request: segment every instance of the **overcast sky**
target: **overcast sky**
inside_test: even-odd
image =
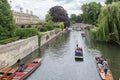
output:
[[[48,12],[50,8],[57,5],[62,6],[66,11],[67,9],[67,14],[68,12],[69,16],[74,13],[74,14],[78,14],[77,15],[81,13],[82,13],[81,8],[81,7],[83,4],[95,1],[96,2],[100,2],[103,6],[105,1],[105,0],[8,0],[9,2],[11,1],[10,5],[11,3],[12,10],[19,11],[20,8],[23,8],[23,10],[25,13],[27,8],[29,11],[32,10],[34,15],[36,15],[42,20],[44,20],[45,16]]]

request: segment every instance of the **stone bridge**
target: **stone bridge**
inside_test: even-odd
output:
[[[72,24],[71,27],[73,30],[83,30],[87,27],[92,25],[81,23],[74,23],[76,24]]]

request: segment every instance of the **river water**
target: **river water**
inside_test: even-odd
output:
[[[81,32],[79,31],[72,31],[70,32],[65,34],[58,37],[54,39],[49,43],[43,47],[39,50],[37,50],[28,56],[28,57],[23,59],[23,61],[27,63],[28,62],[36,57],[42,57],[42,63],[40,67],[29,77],[28,78],[27,80],[101,80],[101,79],[97,71],[94,57],[97,55],[102,55],[106,57],[108,59],[110,67],[115,78],[115,80],[118,80],[118,78],[120,75],[120,63],[119,65],[120,57],[120,50],[118,46],[114,45],[97,43],[91,41],[89,37],[83,38],[81,36]],[[74,57],[74,50],[78,42],[79,46],[83,48],[83,53],[84,59],[82,60],[76,61]]]

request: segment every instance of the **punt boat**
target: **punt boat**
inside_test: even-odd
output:
[[[107,75],[105,75],[104,69],[101,63],[97,62],[99,61],[96,59],[100,57],[96,57],[95,60],[96,60],[96,64],[98,72],[102,80],[114,80],[111,72],[109,66],[108,67]]]
[[[17,68],[13,68],[7,72],[4,76],[1,77],[1,80],[7,80],[12,76],[16,73],[14,72],[17,72],[19,69],[19,67],[15,67]]]
[[[24,71],[23,72],[19,71],[17,72],[10,78],[7,80],[24,80],[31,74],[39,67],[41,63],[41,59],[40,58],[36,58],[38,59],[35,59],[29,63],[24,67]]]
[[[79,48],[75,49],[75,58],[83,59],[83,52],[82,48]]]
[[[10,67],[6,67],[0,70],[0,80],[1,80],[1,78],[5,76],[12,68]]]

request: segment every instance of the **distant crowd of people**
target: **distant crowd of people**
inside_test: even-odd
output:
[[[105,58],[104,58],[101,56],[102,57],[98,57],[96,58],[98,66],[99,66],[99,69],[102,73],[102,68],[104,71],[105,75],[107,75],[108,70],[109,66],[108,68],[108,63]]]

